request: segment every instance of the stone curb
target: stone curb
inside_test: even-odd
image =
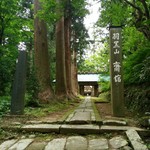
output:
[[[135,127],[125,126],[115,126],[99,125],[93,124],[79,125],[61,124],[31,124],[29,125],[18,126],[4,127],[0,127],[5,130],[10,130],[19,131],[34,132],[49,133],[54,132],[59,134],[60,133],[67,133],[90,134],[97,134],[107,132],[105,133],[118,132],[123,132],[131,129],[135,130],[140,134],[145,134],[143,133],[149,134],[150,132],[149,130],[139,128]]]
[[[62,125],[60,128],[60,133],[64,133],[62,134],[66,133],[70,133],[85,134],[99,134],[99,129],[100,129],[98,125]]]
[[[145,145],[143,141],[139,135],[136,130],[132,129],[128,130],[127,129],[126,134],[127,136],[130,141],[132,146],[134,149],[135,150],[139,150],[137,149],[142,150],[148,150],[147,146]]]

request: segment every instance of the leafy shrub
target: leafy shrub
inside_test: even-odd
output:
[[[135,52],[128,56],[124,61],[124,74],[125,84],[138,84],[136,83],[140,84],[145,82],[149,82],[150,80],[150,50],[149,46],[150,48],[150,44],[148,41],[147,44],[142,47],[138,47]]]
[[[35,68],[32,68],[33,70],[29,72],[28,71],[27,78],[26,82],[27,80],[26,85],[27,85],[26,92],[26,98],[27,102],[37,99],[38,94],[39,90],[39,87],[38,82],[36,77],[36,73],[34,69]]]
[[[103,92],[101,93],[106,92],[110,90],[110,82],[108,81],[103,81],[105,82],[101,82],[99,83],[100,87],[100,91]]]
[[[137,86],[137,85],[127,87],[125,93],[125,100],[127,108],[133,111],[134,112],[138,112],[136,113],[142,114],[146,112],[150,112],[150,100],[149,102],[150,96],[150,86],[146,84],[144,84],[142,85]]]
[[[37,99],[33,97],[34,96],[29,93],[26,93],[25,96],[25,106],[28,107],[39,107],[39,103]]]
[[[0,97],[0,116],[4,114],[9,111],[10,107],[10,97],[8,96],[4,96]]]
[[[110,90],[110,77],[108,73],[102,73],[99,77],[99,83],[100,91],[101,93],[106,92]]]

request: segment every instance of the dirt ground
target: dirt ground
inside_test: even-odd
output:
[[[58,111],[51,113],[47,113],[47,115],[43,117],[24,116],[11,116],[7,115],[3,117],[0,121],[1,125],[7,125],[19,123],[24,124],[31,121],[32,122],[36,121],[43,122],[48,122],[48,123],[60,121],[69,115],[70,112],[71,114],[71,110],[73,110],[75,106],[73,105],[64,110]],[[126,111],[126,113],[125,118],[117,118],[112,116],[111,105],[110,103],[95,103],[101,119],[103,120],[107,119],[111,119],[122,120],[127,119],[131,126],[132,125],[137,126],[137,123],[133,118],[132,114]]]
[[[136,120],[135,116],[130,112],[126,110],[125,111],[125,117],[121,118],[122,117],[113,117],[112,112],[111,103],[95,103],[101,119],[103,120],[108,119],[123,120],[127,120],[129,125],[136,126],[138,126],[138,122]]]

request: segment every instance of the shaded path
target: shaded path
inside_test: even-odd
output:
[[[30,132],[26,136],[24,135],[20,138],[9,140],[4,141],[0,146],[0,150],[57,150],[111,150],[115,150],[119,149],[124,150],[149,150],[143,142],[138,133],[139,132],[145,132],[145,130],[139,128],[127,126],[126,122],[124,121],[109,120],[101,121],[101,124],[97,124],[97,121],[94,112],[93,105],[94,105],[91,101],[90,97],[86,97],[84,101],[62,122],[59,124],[38,123],[34,122],[34,124],[29,124],[17,126],[13,126],[12,129],[17,129],[15,130]],[[33,132],[47,133],[49,136],[45,139],[41,140],[37,140],[38,135]],[[55,133],[55,137],[51,138],[51,133]],[[76,135],[72,135],[74,132]],[[60,134],[60,137],[56,136]]]

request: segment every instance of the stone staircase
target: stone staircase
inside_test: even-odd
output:
[[[28,122],[24,125],[17,124],[12,126],[12,130],[27,132],[29,133],[28,136],[23,136],[20,138],[15,139],[7,140],[0,144],[0,150],[78,150],[76,149],[83,150],[148,150],[148,147],[144,143],[142,139],[139,134],[150,132],[147,130],[126,125],[128,124],[124,121],[112,120],[98,120],[95,114],[93,107],[94,104],[91,102],[90,97],[87,97],[68,117],[58,123],[38,122]],[[56,133],[54,134],[60,135],[59,137],[49,138],[41,140],[40,141],[36,140],[36,133],[45,133],[50,135]],[[6,130],[8,128],[2,127]]]

